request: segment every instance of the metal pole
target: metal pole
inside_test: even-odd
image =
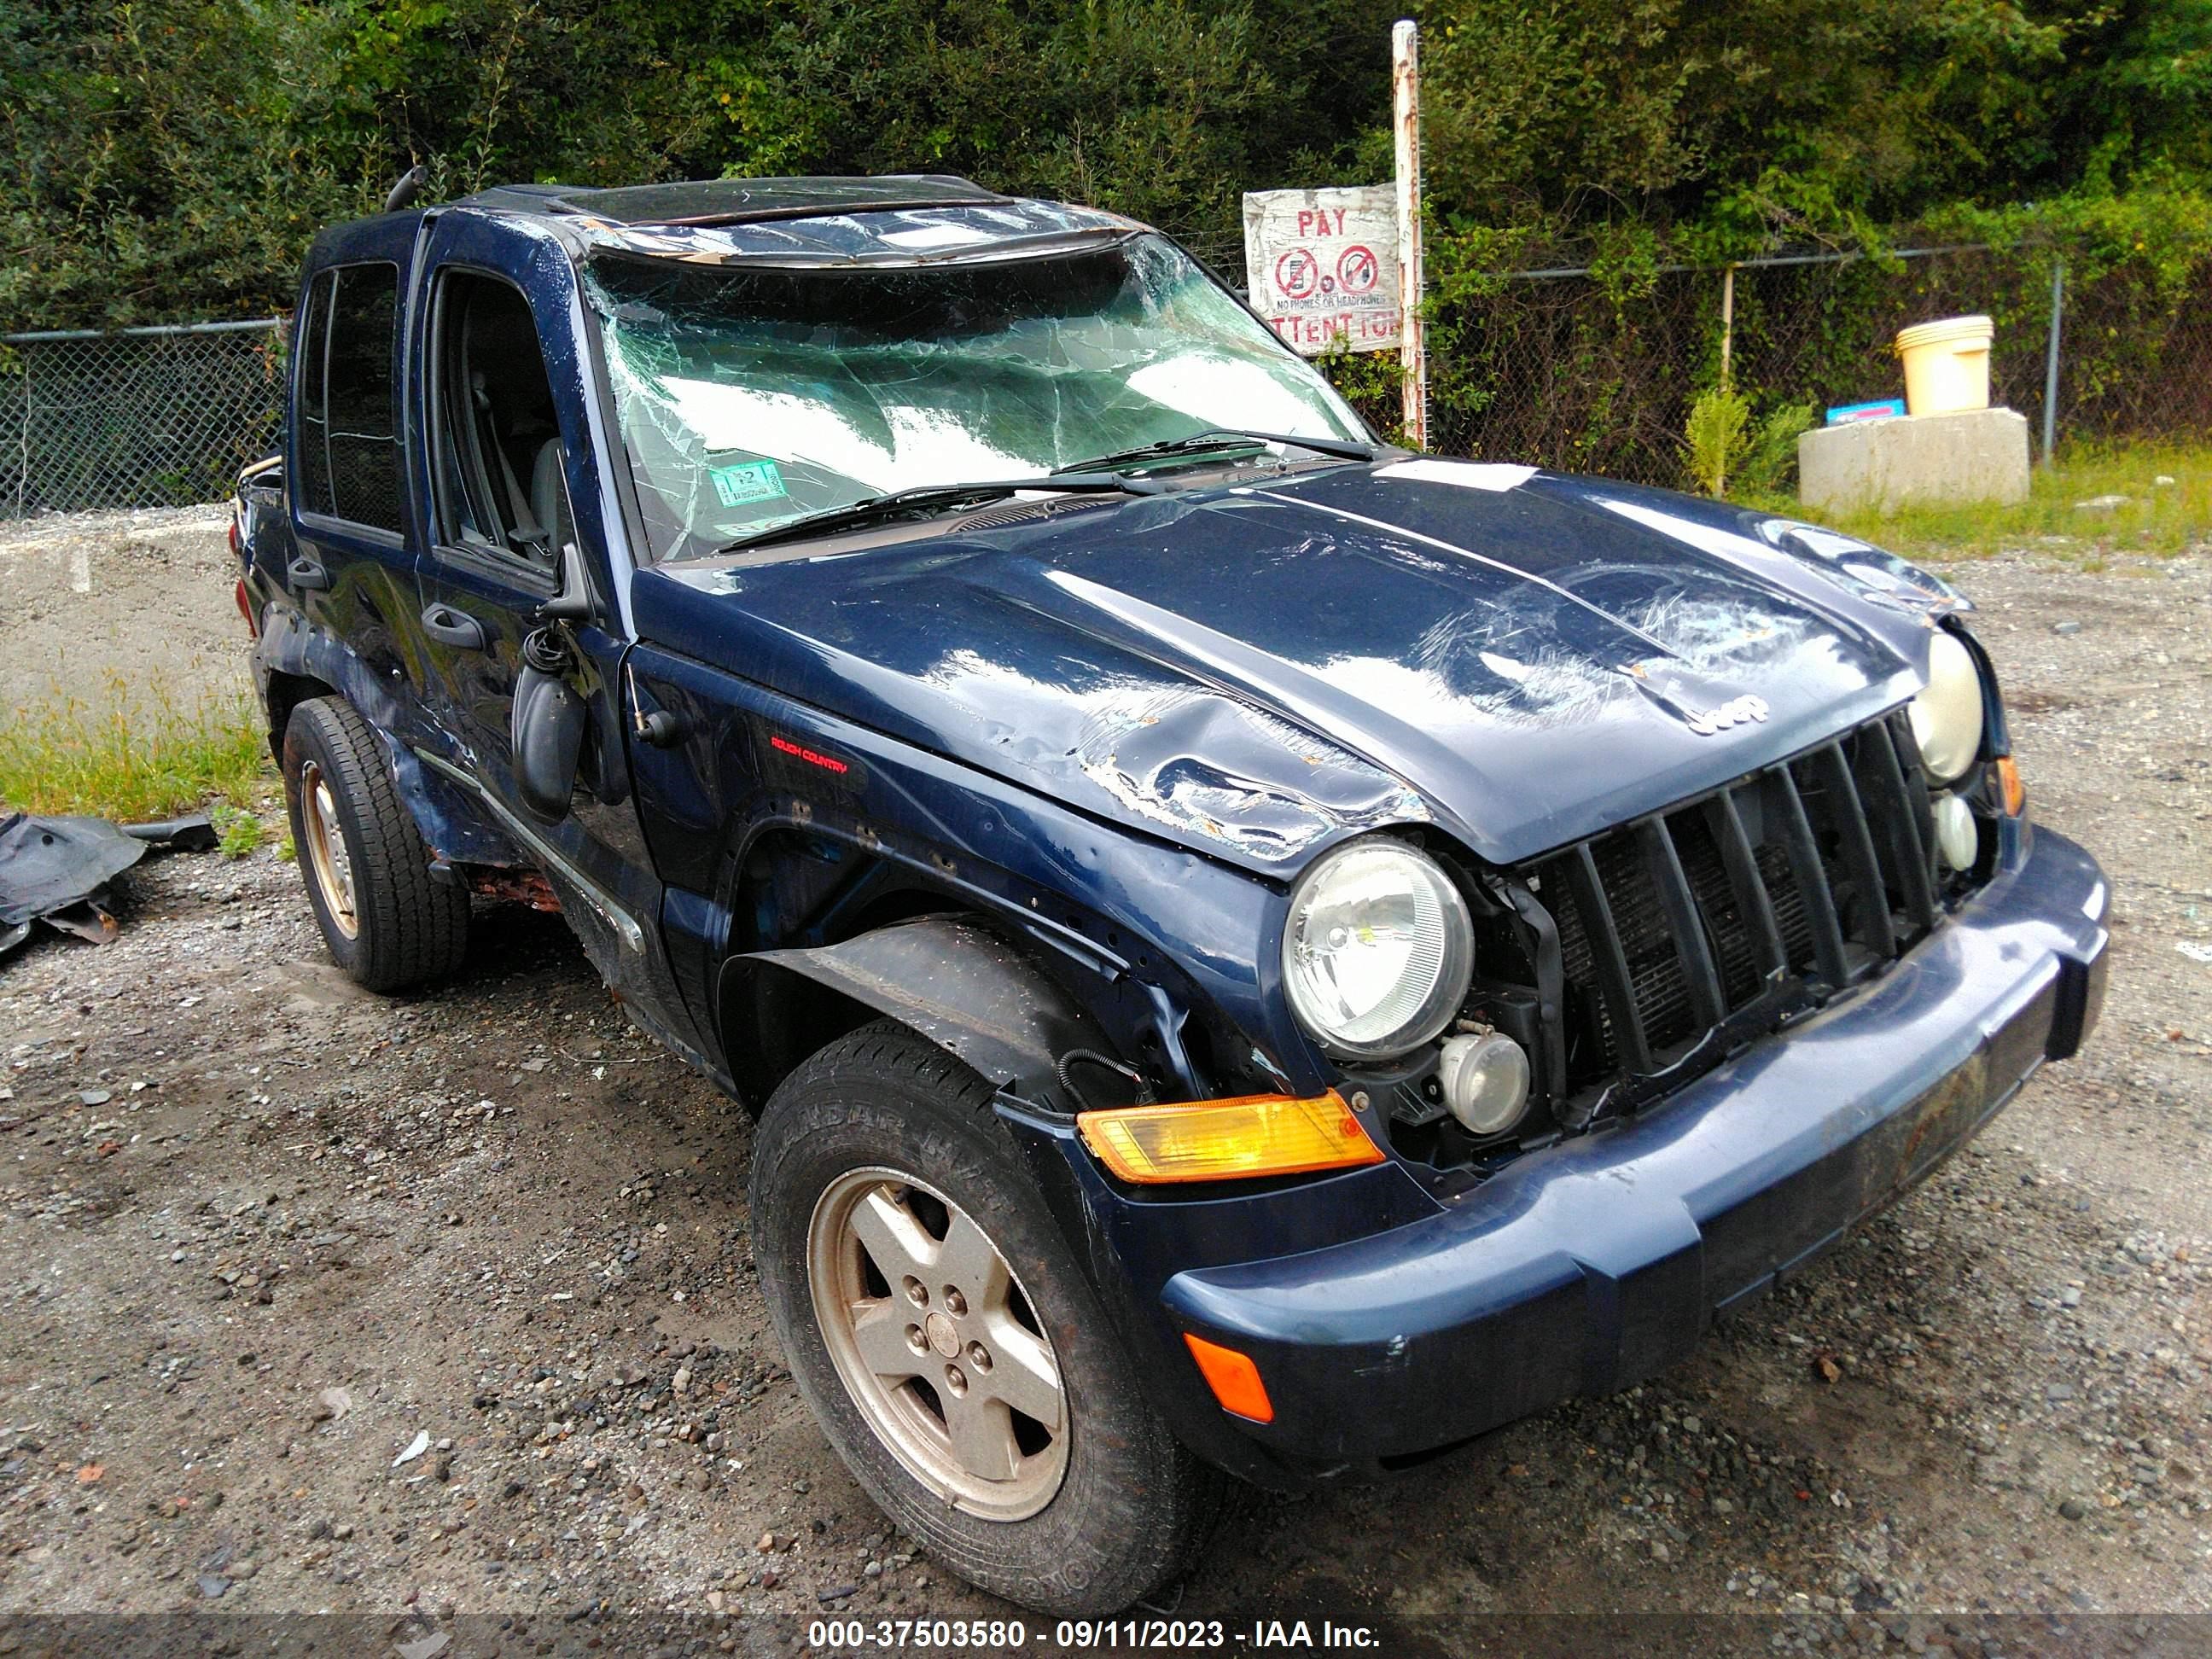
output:
[[[1735,266],[1732,264],[1724,269],[1722,292],[1722,330],[1720,356],[1720,384],[1724,390],[1731,386],[1731,372],[1734,296]]]
[[[2048,468],[2052,463],[2055,444],[2063,315],[2064,270],[2063,259],[2054,258],[2051,275],[2051,308],[2047,336],[2046,364],[2043,413],[2042,464]]]
[[[112,337],[143,337],[205,335],[270,330],[280,327],[287,319],[279,316],[264,319],[184,325],[135,326],[115,330],[82,330],[41,331],[0,335],[0,342],[10,344],[98,340]]]
[[[1415,21],[1402,19],[1395,24],[1392,36],[1396,201],[1398,223],[1401,331],[1401,416],[1406,442],[1416,450],[1427,448],[1427,370],[1420,306],[1424,284],[1422,258],[1419,92],[1418,29]]]
[[[31,352],[21,351],[23,410],[19,446],[19,464],[15,514],[19,519],[23,516],[31,461],[31,425],[33,415],[31,368]]]

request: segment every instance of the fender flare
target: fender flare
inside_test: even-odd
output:
[[[1004,933],[971,914],[939,914],[896,922],[827,946],[774,950],[732,957],[719,975],[718,1004],[725,1011],[750,1007],[760,975],[794,975],[908,1026],[961,1059],[995,1087],[1036,1103],[1056,1102],[1066,1092],[1058,1075],[1058,1060],[1071,1048],[1110,1049],[1096,1021]],[[732,1048],[754,1033],[725,1032]]]

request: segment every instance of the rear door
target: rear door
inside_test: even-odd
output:
[[[413,527],[404,485],[398,392],[402,352],[402,301],[411,274],[417,225],[410,216],[347,228],[337,240],[319,244],[295,323],[287,476],[292,538],[283,570],[264,573],[283,588],[310,624],[344,644],[369,672],[354,689],[392,693],[392,706],[365,710],[380,723],[415,724],[424,665],[413,643],[417,611]]]
[[[595,444],[590,359],[579,338],[574,270],[557,244],[498,222],[457,213],[435,221],[425,250],[417,329],[410,359],[422,435],[410,454],[421,471],[426,520],[417,573],[427,704],[436,731],[423,757],[433,769],[469,789],[549,881],[596,967],[664,1039],[696,1051],[698,1036],[669,975],[659,926],[661,890],[640,830],[626,752],[621,678],[626,647],[615,574],[624,567],[610,539],[614,506]],[[521,787],[515,750],[517,690],[533,672],[581,714],[580,742],[565,799],[551,804]]]

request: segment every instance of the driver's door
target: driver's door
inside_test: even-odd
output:
[[[414,457],[426,474],[425,542],[417,565],[428,707],[440,752],[422,757],[434,771],[472,794],[547,880],[599,972],[664,1038],[696,1050],[698,1036],[668,974],[658,922],[662,890],[640,831],[625,750],[620,676],[626,645],[615,615],[581,356],[566,328],[541,329],[540,309],[567,323],[562,286],[574,276],[559,252],[466,217],[438,221],[427,252],[411,360],[423,428]]]

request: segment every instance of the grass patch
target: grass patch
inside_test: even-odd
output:
[[[219,828],[227,850],[240,857],[259,843],[262,830],[254,805],[276,777],[262,722],[246,696],[204,697],[191,707],[136,690],[115,679],[107,702],[96,711],[75,697],[13,709],[0,718],[0,804],[40,814],[89,814],[125,822],[164,818],[217,803],[228,811]]]
[[[218,835],[218,852],[230,859],[243,858],[262,845],[267,831],[262,820],[254,811],[218,801],[210,807],[210,818]]]
[[[2020,504],[1909,508],[1887,514],[1870,512],[1826,516],[1824,523],[1908,557],[1940,561],[1978,558],[2016,549],[2039,551],[2094,566],[2113,556],[2171,556],[2212,541],[2212,447],[2139,443],[2116,446],[2073,445],[2061,451],[2055,465],[2032,471],[2030,499]],[[2107,508],[2080,508],[2078,502],[2115,495],[2127,499]],[[1796,513],[1796,505],[1763,499],[1752,504]]]

